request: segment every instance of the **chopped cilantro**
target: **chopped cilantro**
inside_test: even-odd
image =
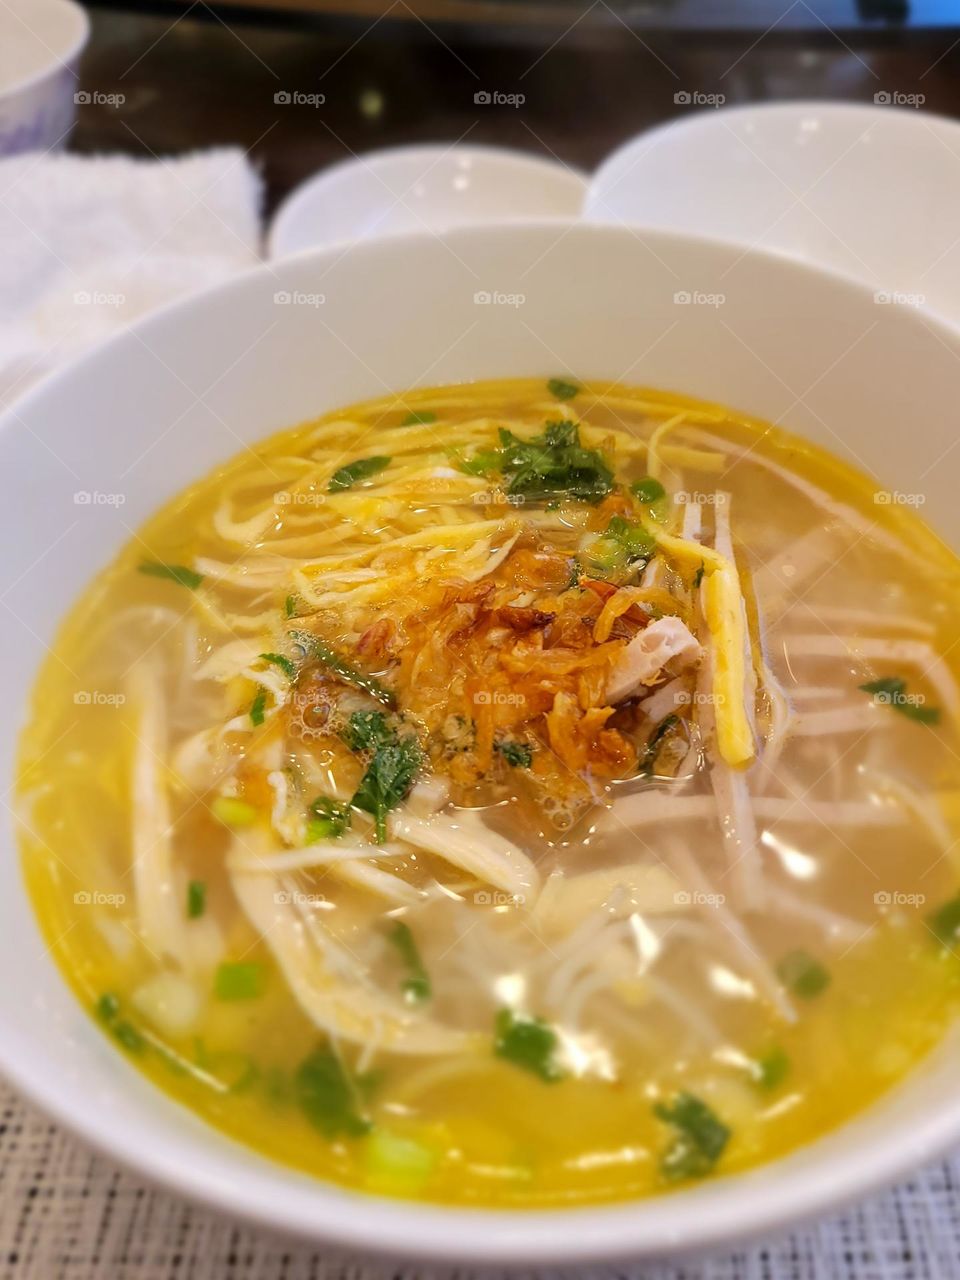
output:
[[[868,682],[859,686],[860,690],[872,694],[877,702],[887,705],[916,722],[931,725],[939,723],[940,717],[940,709],[935,707],[927,707],[918,702],[915,696],[907,695],[907,682],[899,677],[885,677],[877,680]]]
[[[263,653],[259,655],[260,659],[279,668],[292,680],[296,674],[296,669],[294,663],[288,658],[282,655],[275,653]]]
[[[413,735],[394,735],[391,740],[378,745],[357,790],[352,799],[352,805],[372,815],[375,820],[376,841],[381,844],[386,838],[386,815],[405,798],[422,763],[422,755],[418,741]]]
[[[322,839],[339,838],[350,824],[350,810],[327,796],[318,796],[310,805],[306,834],[306,843],[311,844]]]
[[[518,1014],[511,1009],[503,1008],[496,1014],[494,1050],[496,1054],[517,1066],[538,1076],[546,1082],[554,1082],[562,1078],[563,1072],[555,1060],[557,1045],[557,1035],[551,1026],[542,1019]]]
[[[316,1049],[302,1061],[296,1071],[294,1085],[298,1104],[309,1122],[329,1139],[343,1134],[352,1137],[362,1136],[370,1130],[370,1121],[361,1114],[359,1089],[338,1056],[331,1049]]]
[[[572,382],[559,378],[550,378],[547,383],[547,387],[550,394],[557,399],[564,401],[574,398],[580,391],[580,387]]]
[[[510,766],[528,768],[532,765],[533,754],[530,745],[524,742],[509,740],[502,740],[496,743],[496,749],[504,758]]]
[[[673,1181],[703,1177],[711,1171],[724,1151],[730,1136],[730,1130],[701,1099],[687,1092],[679,1092],[672,1104],[658,1103],[653,1107],[656,1116],[673,1127],[677,1132],[661,1157],[660,1168],[664,1178]]]
[[[363,459],[359,459],[340,468],[333,474],[328,485],[328,492],[332,493],[349,489],[358,482],[372,477],[387,467],[393,459],[385,456],[374,456]]]
[[[947,948],[953,948],[960,935],[960,894],[944,903],[925,918],[928,926],[942,945]]]
[[[204,916],[206,904],[206,883],[198,880],[191,880],[188,885],[187,890],[186,912],[189,919],[194,919]]]
[[[342,734],[343,739],[351,750],[358,751],[373,750],[391,740],[393,736],[393,731],[388,724],[385,714],[379,711],[359,711],[352,714]]]
[[[409,973],[408,977],[402,982],[401,987],[407,1000],[414,1003],[429,999],[432,993],[431,983],[412,932],[406,923],[398,920],[393,925],[388,935],[389,940],[396,949]]]
[[[777,973],[784,985],[801,999],[811,999],[817,997],[829,986],[831,979],[829,971],[814,957],[802,949],[796,949],[783,957],[777,966]]]
[[[502,451],[501,469],[509,495],[544,501],[561,495],[597,503],[615,487],[613,474],[599,452],[582,446],[577,425],[569,421],[547,422],[543,434],[523,441],[508,430],[501,428],[499,434]]]
[[[402,422],[400,426],[425,425],[437,422],[437,414],[431,411],[411,411]]]
[[[185,566],[151,561],[139,564],[139,572],[149,576],[167,579],[183,586],[193,589],[198,588],[203,581],[203,575]]]
[[[267,693],[266,689],[260,688],[257,693],[251,706],[249,711],[250,719],[255,726],[259,726],[263,724],[265,716],[265,709]]]
[[[297,595],[291,594],[285,598],[285,617],[292,618],[297,616]]]

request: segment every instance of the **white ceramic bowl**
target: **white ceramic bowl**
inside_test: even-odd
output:
[[[579,215],[587,186],[584,175],[553,161],[506,148],[436,144],[383,149],[333,164],[296,188],[276,212],[268,236],[268,254],[275,258],[340,241],[352,241],[401,232],[430,230],[441,234],[454,226],[553,218],[574,219]]]
[[[960,123],[899,103],[905,96],[881,84],[875,105],[822,102],[796,102],[698,111],[636,137],[614,152],[593,175],[584,215],[596,221],[639,225],[712,236],[750,247],[769,249],[853,276],[875,291],[934,309],[960,325],[960,238],[957,233],[957,213],[960,208]]]
[[[16,736],[39,660],[70,600],[151,512],[210,467],[268,433],[344,403],[411,386],[490,377],[566,373],[679,389],[784,422],[909,492],[926,493],[925,513],[947,539],[960,545],[954,416],[960,336],[908,309],[876,305],[863,287],[789,262],[695,239],[578,224],[462,229],[445,238],[406,237],[286,259],[165,310],[35,388],[0,421],[0,594],[5,610],[0,685],[0,771],[11,779]],[[337,1188],[279,1166],[214,1132],[155,1088],[106,1040],[64,986],[41,940],[23,889],[8,819],[0,853],[0,1064],[12,1081],[66,1126],[158,1182],[246,1220],[364,1252],[485,1264],[581,1263],[720,1247],[834,1208],[960,1142],[960,1092],[947,1046],[885,1100],[839,1131],[755,1172],[710,1181],[662,1198],[603,1208],[521,1213],[458,1210],[376,1199]]]
[[[54,149],[64,144],[76,113],[77,67],[90,30],[85,10],[70,0],[5,0],[0,6],[0,158],[26,151]]]

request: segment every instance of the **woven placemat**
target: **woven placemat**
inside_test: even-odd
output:
[[[66,1135],[5,1085],[0,1084],[0,1280],[409,1280],[426,1275],[421,1268],[352,1263],[307,1245],[290,1242],[239,1226],[147,1186]],[[632,1280],[956,1280],[960,1275],[960,1158],[924,1169],[909,1181],[845,1213],[767,1245],[691,1263],[589,1271],[590,1280],[628,1276]]]

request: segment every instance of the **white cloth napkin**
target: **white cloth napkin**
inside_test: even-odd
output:
[[[258,262],[260,243],[261,180],[240,149],[218,149],[172,159],[153,160],[34,153],[0,160],[0,407],[6,406],[48,371],[150,310],[188,292],[223,279]]]

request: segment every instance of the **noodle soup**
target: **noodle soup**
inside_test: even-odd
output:
[[[207,477],[151,520],[79,600],[40,675],[22,749],[20,795],[26,875],[52,954],[107,1036],[160,1087],[227,1133],[271,1156],[342,1184],[391,1195],[480,1206],[554,1206],[643,1196],[749,1167],[796,1147],[847,1119],[903,1076],[942,1037],[958,1003],[957,716],[958,563],[902,500],[800,441],[712,404],[563,378],[438,388],[353,407],[273,438]]]

